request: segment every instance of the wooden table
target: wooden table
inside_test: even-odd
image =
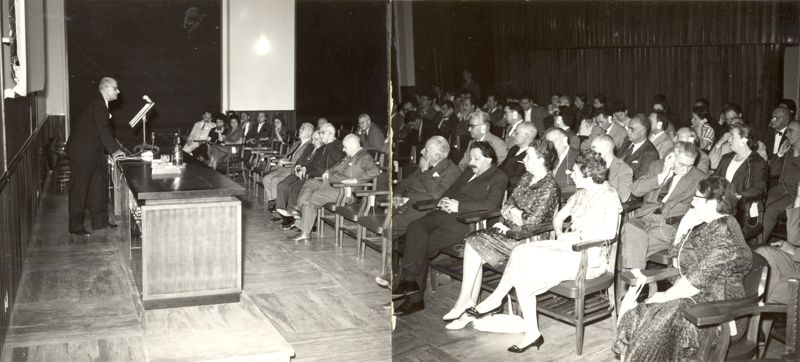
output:
[[[124,239],[130,251],[130,260],[145,309],[151,309],[232,302],[238,302],[242,284],[242,218],[241,201],[235,196],[244,194],[245,190],[233,181],[185,154],[186,166],[178,175],[152,175],[151,162],[137,161],[119,161],[113,169],[115,213],[130,221],[130,231]]]

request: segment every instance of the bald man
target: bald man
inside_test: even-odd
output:
[[[562,199],[565,199],[576,192],[576,187],[572,179],[566,171],[571,171],[578,154],[578,151],[570,147],[568,134],[563,130],[555,127],[550,129],[544,134],[545,139],[553,143],[556,149],[559,159],[557,164],[553,173],[555,179],[561,192]]]
[[[112,134],[110,123],[109,102],[116,100],[120,92],[117,81],[113,78],[105,77],[99,82],[99,96],[94,96],[79,118],[73,118],[70,136],[66,146],[66,152],[70,161],[69,208],[69,234],[80,236],[87,236],[91,234],[84,227],[85,210],[88,210],[91,217],[93,230],[117,226],[108,220],[107,209],[108,197],[106,163],[105,152],[111,154],[115,159],[125,155]]]
[[[367,149],[385,151],[386,146],[385,141],[385,137],[381,128],[372,122],[370,116],[366,114],[362,114],[358,116],[358,125],[359,129],[358,133],[363,147]]]
[[[532,144],[536,136],[537,132],[534,125],[530,122],[519,122],[511,136],[513,146],[510,148],[506,157],[497,167],[509,177],[508,194],[510,195],[526,170],[523,160],[527,154],[528,147]]]
[[[315,222],[317,210],[327,203],[336,201],[341,189],[331,186],[335,183],[351,184],[369,182],[381,173],[372,156],[366,150],[362,148],[360,139],[358,135],[350,134],[343,139],[343,147],[346,157],[334,167],[324,172],[320,182],[311,182],[316,180],[309,180],[306,184],[310,185],[308,201],[301,204],[302,208],[300,223],[299,227],[301,231],[293,240],[297,241],[308,240]]]
[[[772,130],[772,134],[765,137],[764,141],[766,142],[768,156],[771,159],[777,154],[781,146],[786,143],[788,138],[785,133],[786,130],[789,123],[793,118],[790,110],[784,107],[778,107],[773,110],[769,126]]]
[[[601,155],[608,168],[608,175],[607,180],[609,184],[616,190],[621,202],[627,202],[630,196],[633,179],[633,170],[623,161],[614,155],[614,143],[612,138],[607,135],[602,135],[592,140],[591,149]]]

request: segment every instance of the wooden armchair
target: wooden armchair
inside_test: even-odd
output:
[[[358,203],[351,202],[354,190],[374,190],[377,182],[377,177],[370,182],[365,183],[345,184],[340,182],[332,183],[332,187],[339,189],[339,193],[336,201],[328,203],[318,209],[317,218],[317,226],[319,236],[324,236],[325,223],[334,227],[335,235],[335,242],[337,246],[342,246],[342,234],[340,229],[342,220],[341,213],[348,213],[348,215],[355,217],[358,213],[359,207]],[[338,209],[340,213],[336,213]]]
[[[388,199],[392,194],[388,191],[375,191],[364,190],[355,192],[356,196],[362,197],[362,205],[359,218],[356,221],[357,226],[356,230],[357,252],[357,257],[363,261],[367,246],[373,249],[381,252],[381,270],[380,275],[386,274],[390,262],[391,224],[391,211]],[[385,201],[381,201],[380,198],[385,198]]]

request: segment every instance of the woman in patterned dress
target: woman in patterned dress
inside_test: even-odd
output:
[[[553,219],[553,223],[556,239],[523,244],[513,249],[502,278],[495,291],[477,306],[465,312],[476,318],[502,310],[502,300],[514,287],[525,322],[525,334],[521,342],[508,348],[509,352],[522,353],[532,346],[540,347],[545,341],[539,330],[536,305],[536,296],[545,292],[563,281],[575,279],[581,263],[581,252],[572,251],[572,244],[588,241],[609,240],[615,238],[618,228],[618,220],[622,207],[617,193],[606,181],[607,168],[600,154],[590,150],[578,154],[571,175],[578,191],[570,197],[566,204]],[[604,245],[588,249],[588,265],[586,279],[593,278],[606,272],[608,268],[606,254],[609,248]],[[563,231],[564,222],[570,216],[572,221],[569,231]]]
[[[699,349],[700,330],[683,317],[683,311],[697,303],[740,298],[745,296],[743,277],[749,272],[752,262],[752,254],[743,237],[739,224],[733,216],[738,201],[729,182],[721,176],[711,176],[700,182],[690,210],[682,220],[676,235],[676,243],[669,252],[676,258],[681,274],[667,291],[657,293],[642,304],[624,314],[617,328],[617,336],[611,349],[625,361],[676,361],[691,358]],[[737,321],[737,331],[745,331],[747,318]]]
[[[458,320],[466,310],[474,306],[478,297],[482,280],[482,266],[485,262],[494,267],[501,267],[506,263],[513,248],[525,242],[512,239],[504,236],[509,229],[520,229],[528,225],[535,225],[550,221],[558,205],[559,197],[558,187],[552,172],[559,159],[554,146],[550,141],[536,141],[528,150],[523,160],[526,171],[511,195],[502,207],[502,220],[490,228],[473,232],[467,235],[464,251],[461,291],[453,309],[442,318],[446,321],[455,321],[448,325],[447,329],[460,329],[468,324],[467,319]]]

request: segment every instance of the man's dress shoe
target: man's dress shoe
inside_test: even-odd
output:
[[[409,315],[422,310],[425,308],[423,300],[415,301],[405,300],[407,301],[394,310],[394,316],[404,316]]]
[[[84,229],[80,230],[74,231],[70,231],[70,235],[81,236],[87,236],[91,235],[91,233]]]
[[[401,297],[420,292],[421,289],[416,281],[407,280],[403,280],[392,290],[392,294],[393,298]]]

